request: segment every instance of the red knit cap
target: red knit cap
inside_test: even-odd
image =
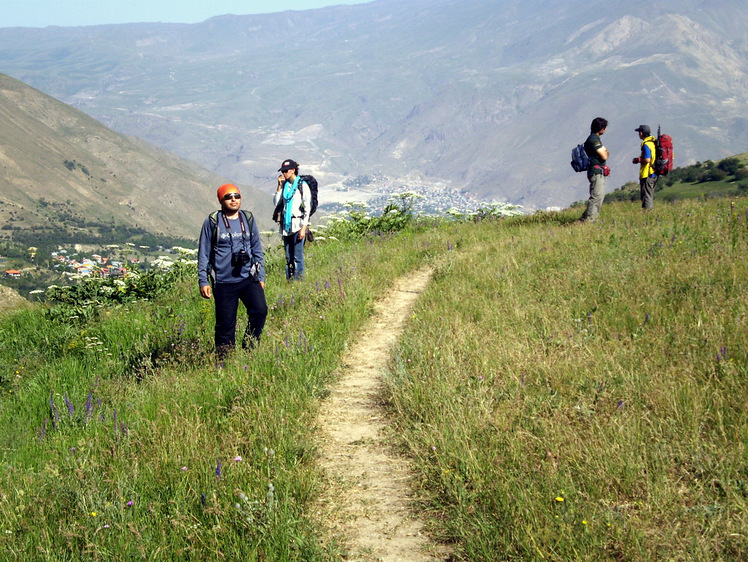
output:
[[[217,193],[218,201],[222,201],[226,194],[231,193],[240,193],[239,189],[233,184],[224,184],[218,188]]]

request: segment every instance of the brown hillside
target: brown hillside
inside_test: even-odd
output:
[[[137,139],[115,133],[85,114],[5,75],[0,74],[0,224],[22,229],[60,223],[62,217],[72,218],[81,229],[90,221],[138,226],[153,233],[195,238],[207,213],[216,208],[215,188],[228,180]],[[247,207],[253,210],[262,224],[271,212],[270,196],[243,186]]]

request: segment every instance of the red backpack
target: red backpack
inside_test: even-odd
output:
[[[653,167],[655,172],[659,176],[663,176],[668,174],[673,168],[674,153],[673,152],[673,142],[671,136],[665,134],[661,134],[659,124],[658,127],[658,132],[655,144],[656,153]]]

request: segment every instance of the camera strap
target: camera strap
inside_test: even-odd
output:
[[[243,212],[238,210],[238,215],[242,236],[242,241],[243,247],[245,251],[247,250],[246,243],[247,230],[242,216]],[[229,236],[229,240],[232,254],[233,254],[233,237],[231,234],[231,229],[229,221],[225,215],[225,213],[221,212],[221,216],[224,223],[225,228]]]

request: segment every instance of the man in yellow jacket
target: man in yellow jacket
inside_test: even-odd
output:
[[[650,126],[645,125],[641,125],[635,130],[641,140],[641,149],[640,156],[633,159],[632,163],[640,165],[639,177],[640,187],[640,197],[643,209],[652,209],[655,188],[658,177],[654,169],[654,165],[656,154],[655,139],[651,134]]]

